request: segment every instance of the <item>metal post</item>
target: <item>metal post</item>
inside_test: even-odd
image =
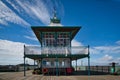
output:
[[[24,76],[26,76],[26,72],[25,65],[26,67],[25,62],[25,44],[24,46]]]
[[[42,70],[42,64],[43,66],[42,57],[41,59],[41,72]]]
[[[108,66],[108,73],[110,73],[110,66]]]
[[[70,67],[72,67],[72,59],[70,57]]]
[[[25,67],[26,66],[25,63],[25,55],[24,57],[24,76],[26,76],[26,72]]]
[[[90,57],[88,57],[88,76],[90,76]]]
[[[35,58],[34,60],[34,70],[35,68]]]
[[[77,58],[76,60],[76,72],[77,70]]]
[[[90,55],[89,48],[89,44],[88,46],[88,76],[90,76]]]
[[[43,47],[44,44],[42,38],[43,38],[43,34],[44,33],[40,32],[41,37],[40,37],[42,41],[41,43],[41,47]]]
[[[58,76],[58,59],[56,55],[56,76]]]

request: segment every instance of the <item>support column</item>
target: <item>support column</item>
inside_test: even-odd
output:
[[[72,59],[70,57],[70,66],[72,69]]]
[[[35,68],[35,58],[34,60],[34,70]]]
[[[76,60],[76,72],[77,70],[77,58]]]
[[[88,76],[90,76],[90,55],[89,48],[89,44],[88,46]]]
[[[90,76],[90,57],[88,57],[88,76]]]
[[[38,68],[41,68],[41,60],[38,60],[37,62],[38,64]]]
[[[26,70],[25,67],[26,69],[25,65],[26,67],[25,62],[25,55],[24,57],[24,76],[26,76]]]
[[[24,76],[26,76],[26,72],[25,65],[26,67],[25,62],[25,44],[24,46]]]
[[[43,62],[41,57],[41,68],[40,68],[42,72],[42,68]]]
[[[56,76],[58,76],[58,59],[56,55]]]

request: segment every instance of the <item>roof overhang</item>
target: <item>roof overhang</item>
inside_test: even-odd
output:
[[[41,43],[41,37],[40,33],[43,32],[71,32],[71,41],[73,39],[76,34],[80,29],[82,27],[78,26],[66,26],[60,27],[56,26],[52,27],[48,26],[33,26],[31,27],[37,38]]]
[[[36,60],[40,60],[44,58],[70,58],[72,60],[81,59],[82,58],[89,57],[89,54],[71,54],[67,55],[61,54],[44,54],[36,55],[32,54],[34,55],[31,54],[29,55],[25,55],[25,57]]]

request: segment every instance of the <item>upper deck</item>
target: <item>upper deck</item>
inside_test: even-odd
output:
[[[79,59],[86,57],[89,57],[89,46],[84,46],[70,47],[45,47],[45,48],[38,46],[26,46],[24,47],[25,51],[24,49],[25,53],[24,52],[25,57],[27,57],[33,59],[39,59],[37,60],[44,58],[57,58],[55,57],[60,58],[71,58],[72,60]]]

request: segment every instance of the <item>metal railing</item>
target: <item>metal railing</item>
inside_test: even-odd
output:
[[[88,46],[84,46],[70,47],[47,47],[33,46],[25,46],[24,50],[26,55],[29,54],[37,55],[44,54],[88,54]]]
[[[71,54],[71,49],[67,47],[45,47],[44,49],[43,47],[41,53],[44,54]]]

